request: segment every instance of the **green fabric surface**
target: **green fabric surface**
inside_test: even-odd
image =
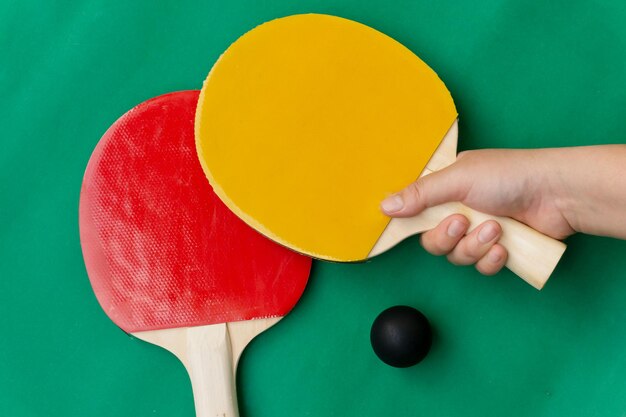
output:
[[[0,416],[194,416],[193,400],[189,380],[181,364],[168,352],[126,335],[105,316],[92,293],[82,260],[78,236],[77,205],[82,175],[90,153],[108,126],[129,108],[153,96],[172,91],[198,88],[220,53],[241,34],[266,20],[295,13],[314,12],[333,14],[363,22],[401,41],[436,70],[451,90],[460,114],[460,148],[564,146],[626,142],[626,3],[620,0],[595,2],[500,0],[479,1],[223,1],[190,3],[143,1],[40,1],[2,2],[0,9],[0,309]],[[238,376],[240,413],[243,417],[350,416],[587,416],[622,417],[626,415],[626,241],[578,235],[569,239],[566,254],[545,289],[539,293],[507,271],[486,279],[470,267],[455,267],[424,252],[414,237],[377,259],[358,265],[315,262],[307,291],[293,313],[253,342],[243,355]],[[379,311],[398,303],[418,307],[432,322],[436,334],[431,353],[420,365],[406,369],[389,368],[376,358],[369,343],[369,327]]]

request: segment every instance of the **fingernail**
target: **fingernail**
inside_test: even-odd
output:
[[[493,224],[486,224],[480,231],[478,235],[478,239],[480,243],[487,243],[495,238],[498,232],[496,228]]]
[[[491,251],[488,255],[488,261],[495,264],[500,262],[502,258],[502,257],[499,253]]]
[[[464,232],[465,228],[465,226],[461,221],[457,220],[453,220],[449,226],[447,230],[447,233],[449,237],[458,237]]]
[[[384,212],[391,213],[399,211],[404,207],[404,203],[402,197],[396,194],[389,197],[384,200],[381,204],[381,206]]]

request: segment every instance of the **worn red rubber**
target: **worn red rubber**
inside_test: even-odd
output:
[[[277,245],[256,232],[232,214],[214,194],[197,160],[194,136],[194,118],[199,91],[185,91],[160,96],[138,105],[115,122],[103,136],[93,153],[86,169],[81,192],[79,214],[81,242],[87,271],[98,300],[108,316],[127,333],[167,328],[193,326],[283,316],[292,309],[304,290],[311,265],[310,259]]]

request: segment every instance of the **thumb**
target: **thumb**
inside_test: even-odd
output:
[[[401,191],[386,198],[381,204],[381,208],[384,213],[391,217],[410,217],[415,215],[427,208],[452,201],[462,201],[467,192],[466,182],[463,178],[455,175],[453,165],[420,178]]]

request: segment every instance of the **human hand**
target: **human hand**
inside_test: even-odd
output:
[[[462,152],[455,163],[444,169],[423,177],[396,194],[386,199],[381,204],[384,213],[392,217],[412,217],[426,208],[452,201],[458,201],[476,210],[489,214],[514,218],[553,238],[561,239],[576,232],[566,217],[565,202],[567,193],[552,166],[556,151],[551,149],[541,150],[504,150],[494,149]],[[468,233],[469,221],[460,213],[445,218],[435,229],[422,234],[421,243],[428,252],[437,255],[446,255],[449,261],[457,265],[474,265],[484,275],[494,275],[504,266],[508,255],[506,249],[498,243],[502,230],[497,221],[487,221]]]

